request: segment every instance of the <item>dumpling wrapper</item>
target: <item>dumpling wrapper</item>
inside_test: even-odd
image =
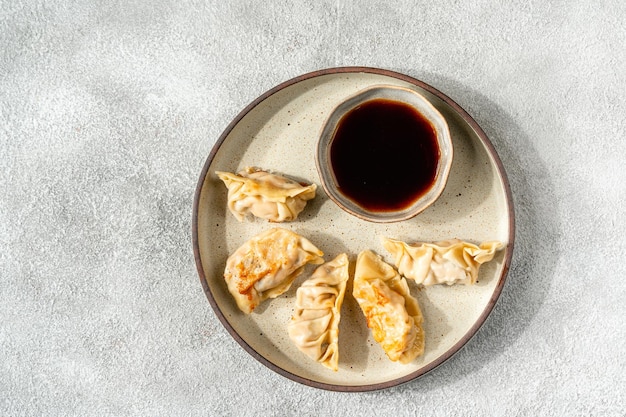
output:
[[[368,250],[359,253],[356,265],[353,286],[353,294],[364,314],[368,325],[374,338],[385,351],[390,360],[407,364],[424,353],[425,343],[425,335],[423,327],[423,317],[417,300],[411,296],[407,282],[392,266],[384,262],[381,257]]]
[[[300,350],[309,357],[334,371],[338,370],[339,351],[338,346],[340,313],[349,275],[348,271],[349,263],[347,254],[341,254],[333,260],[318,267],[311,276],[297,289],[295,312],[288,326],[289,337]]]
[[[395,265],[403,276],[425,286],[440,284],[445,284],[449,285],[458,284],[472,285],[476,283],[480,265],[493,259],[496,252],[504,246],[500,241],[490,241],[482,243],[478,246],[458,239],[454,239],[433,243],[416,243],[411,245],[401,241],[387,238],[383,238],[383,246],[393,255]]]
[[[219,171],[215,172],[228,188],[228,207],[232,214],[241,222],[249,214],[273,222],[285,222],[295,220],[305,207],[308,200],[315,198],[316,184],[306,186],[286,177],[255,168],[248,167],[237,174]]]
[[[227,260],[224,277],[230,292],[236,301],[239,309],[245,313],[249,314],[265,299],[277,297],[289,289],[295,279],[302,271],[306,264],[323,264],[323,252],[316,247],[307,239],[294,232],[281,228],[272,228],[252,238],[235,251]]]

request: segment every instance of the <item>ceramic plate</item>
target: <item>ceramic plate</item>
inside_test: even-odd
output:
[[[195,258],[202,285],[209,301],[220,321],[239,344],[256,359],[278,373],[297,382],[324,389],[342,391],[364,391],[386,388],[412,380],[435,368],[453,355],[475,334],[486,319],[501,293],[512,256],[514,235],[514,218],[510,189],[500,159],[483,131],[464,110],[444,94],[419,80],[387,70],[348,67],[329,69],[303,75],[279,85],[255,100],[236,117],[217,141],[206,162],[200,176],[193,207],[193,241]],[[324,252],[326,262],[343,252],[349,255],[353,269],[357,253],[370,248],[392,264],[392,259],[382,246],[380,238],[384,236],[409,241],[434,241],[457,238],[476,243],[489,240],[500,240],[507,245],[493,260],[481,267],[477,284],[473,286],[437,286],[421,289],[409,281],[412,294],[417,298],[423,313],[426,338],[424,355],[405,365],[391,362],[373,338],[348,285],[341,316],[339,348],[339,370],[334,372],[309,359],[292,344],[287,333],[287,325],[293,313],[296,289],[316,267],[310,265],[283,296],[264,302],[249,316],[239,311],[224,282],[223,273],[227,257],[251,237],[274,226],[268,222],[251,218],[239,223],[227,208],[227,190],[214,171],[237,172],[247,166],[256,166],[319,185],[317,195],[294,222],[280,224],[306,237]],[[450,127],[454,149],[454,159],[445,190],[435,203],[416,217],[399,223],[383,224],[364,221],[345,213],[329,199],[321,187],[315,163],[316,144],[324,122],[334,107],[348,97],[368,87],[381,84],[396,85],[414,89],[426,97],[445,117]]]

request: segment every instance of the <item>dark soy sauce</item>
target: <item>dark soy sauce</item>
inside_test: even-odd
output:
[[[396,211],[406,209],[429,190],[434,183],[440,153],[434,128],[431,123],[413,108],[403,103],[385,99],[376,99],[364,103],[347,113],[340,121],[331,144],[330,155],[331,166],[340,192],[366,210],[377,212]]]

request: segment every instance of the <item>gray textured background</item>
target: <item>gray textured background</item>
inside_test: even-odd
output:
[[[392,415],[566,415],[623,416],[626,405],[625,263],[626,201],[626,3],[621,1],[395,1],[384,4],[345,0],[297,2],[105,1],[1,1],[0,9],[0,415],[146,415]],[[385,391],[355,394],[325,392],[293,383],[257,363],[233,341],[212,313],[196,274],[191,245],[191,209],[196,180],[213,143],[234,116],[254,98],[279,83],[311,70],[345,65],[364,65],[400,71],[434,85],[467,109],[492,139],[509,175],[516,205],[517,245],[509,280],[499,304],[481,331],[458,355],[422,379]]]

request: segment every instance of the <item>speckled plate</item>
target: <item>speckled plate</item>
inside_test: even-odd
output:
[[[511,193],[501,161],[482,129],[459,105],[434,88],[416,79],[394,72],[371,68],[350,67],[324,70],[299,76],[272,89],[255,100],[236,117],[217,141],[200,174],[193,207],[193,242],[195,259],[203,288],[216,315],[236,341],[251,355],[269,368],[294,381],[324,389],[340,391],[365,391],[386,388],[415,379],[443,363],[459,350],[478,330],[493,308],[503,288],[513,251],[514,221]],[[287,325],[294,310],[295,292],[300,283],[308,277],[315,267],[310,265],[285,294],[262,304],[249,316],[239,311],[224,282],[223,273],[227,257],[251,237],[273,226],[268,222],[250,218],[240,224],[228,210],[226,203],[227,189],[214,173],[218,170],[236,172],[247,166],[258,166],[318,185],[318,194],[307,206],[296,222],[280,224],[308,238],[324,252],[327,262],[343,251],[349,255],[353,269],[357,253],[370,248],[391,264],[392,259],[382,246],[380,236],[412,241],[434,241],[457,238],[477,243],[488,240],[500,240],[507,245],[493,260],[481,267],[478,282],[475,286],[438,286],[421,289],[409,282],[412,294],[418,299],[425,319],[426,345],[424,355],[405,365],[391,362],[373,339],[348,285],[341,316],[339,370],[334,372],[309,359],[292,344],[287,333]],[[385,224],[366,222],[346,213],[333,203],[324,192],[315,165],[316,142],[323,125],[331,110],[346,98],[367,87],[381,84],[396,85],[415,89],[427,98],[445,117],[450,127],[454,149],[454,160],[445,190],[433,205],[417,216],[404,222]]]

